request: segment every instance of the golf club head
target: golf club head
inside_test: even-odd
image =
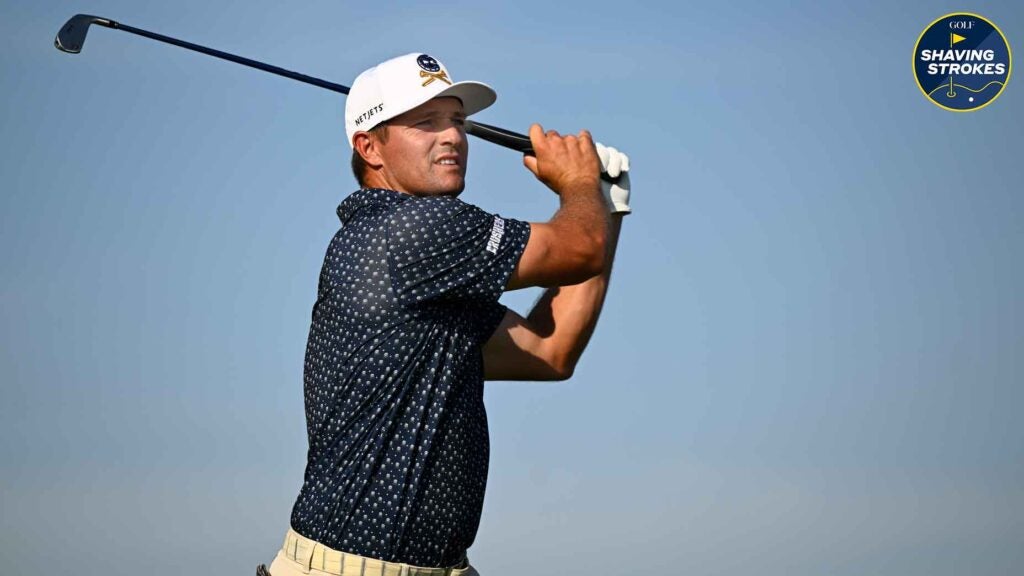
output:
[[[58,32],[54,42],[56,48],[64,52],[76,54],[80,52],[84,44],[90,24],[97,24],[112,28],[116,24],[111,20],[90,15],[82,14],[78,14],[69,19],[62,28]]]

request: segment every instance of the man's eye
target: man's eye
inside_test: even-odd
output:
[[[466,122],[466,118],[456,118],[454,119],[453,120],[453,124],[457,126],[465,126]]]

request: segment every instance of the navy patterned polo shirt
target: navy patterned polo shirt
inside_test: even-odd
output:
[[[527,243],[531,227],[526,222],[498,217],[453,197],[417,197],[385,189],[361,189],[344,200],[337,209],[342,225],[328,248],[320,276],[305,358],[304,389],[309,447],[304,482],[291,514],[292,529],[331,548],[388,561],[435,567],[457,565],[474,540],[481,515],[488,467],[489,441],[483,394],[483,370],[481,348],[503,318],[506,308],[497,302]]]

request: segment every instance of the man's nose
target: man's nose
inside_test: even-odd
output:
[[[464,122],[448,121],[442,130],[440,136],[441,144],[456,146],[462,144],[466,139],[465,125]]]

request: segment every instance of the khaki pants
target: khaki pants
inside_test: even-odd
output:
[[[289,529],[283,546],[269,568],[271,576],[446,576],[479,576],[478,572],[467,562],[463,568],[428,568],[399,563],[387,562],[334,550],[312,540],[308,539]]]

